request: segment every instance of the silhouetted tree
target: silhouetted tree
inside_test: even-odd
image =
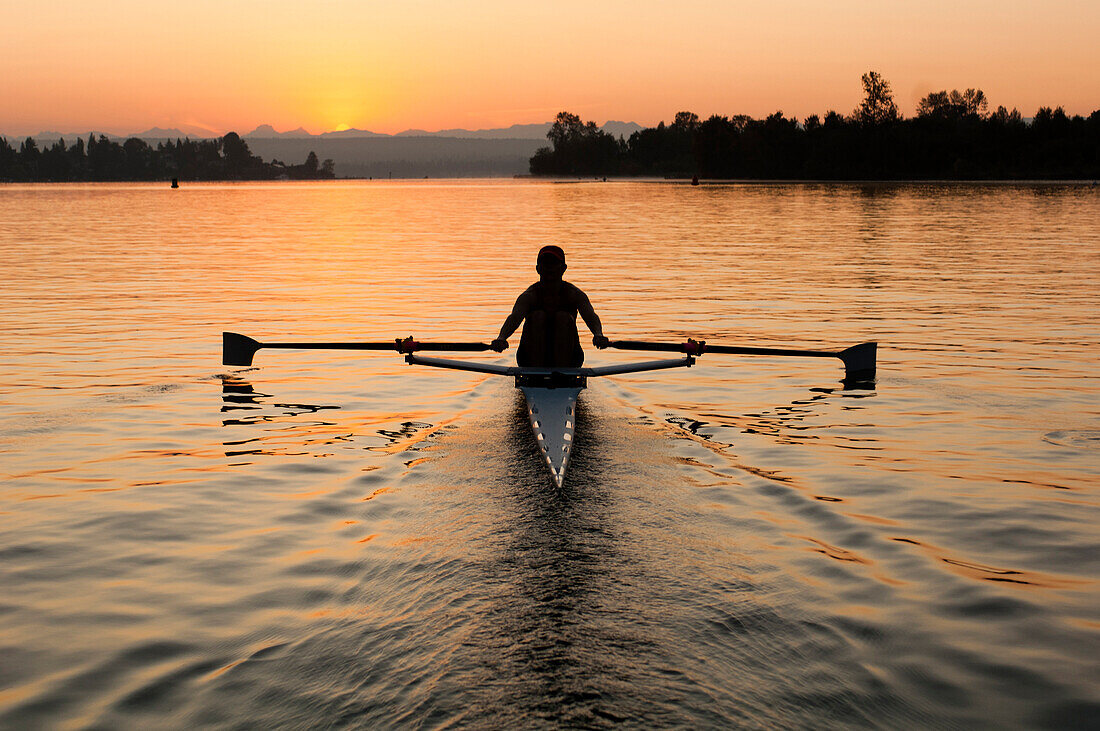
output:
[[[584,125],[579,116],[568,112],[563,111],[557,115],[547,135],[555,149],[562,147],[571,142],[580,139],[584,130]]]
[[[899,116],[898,110],[894,101],[890,84],[878,72],[870,71],[862,76],[862,82],[864,89],[864,99],[852,115],[862,124],[874,126],[898,120]]]
[[[921,99],[917,108],[918,116],[950,120],[957,120],[967,116],[984,116],[987,109],[988,103],[984,94],[980,89],[968,89],[961,93],[957,89],[950,92],[945,91],[933,92]]]
[[[221,139],[222,153],[227,175],[232,178],[240,178],[249,177],[252,170],[261,160],[252,156],[247,144],[234,132],[230,132]]]
[[[86,150],[84,140],[78,137],[75,144],[68,149],[70,164],[69,166],[70,174],[69,180],[82,180],[86,179],[87,172],[86,157]]]
[[[738,165],[740,158],[740,138],[743,127],[736,118],[732,119],[718,115],[713,115],[699,125],[695,138],[696,167],[700,176],[710,178],[733,178],[743,174]]]
[[[153,152],[147,143],[139,138],[129,138],[123,143],[124,161],[123,178],[130,180],[146,180],[152,178],[151,156]]]
[[[36,142],[33,138],[29,137],[25,139],[20,148],[19,155],[19,161],[25,173],[33,179],[39,178],[39,163],[41,155]]]
[[[5,137],[0,136],[0,179],[4,179],[4,174],[15,166],[16,158],[16,153]]]
[[[596,174],[601,175],[614,174],[618,171],[625,143],[621,143],[611,135],[603,131],[592,121],[585,123],[578,116],[568,112],[560,112],[546,135],[552,144],[552,148],[540,148],[531,161],[531,169],[535,174],[578,175]]]
[[[698,115],[692,112],[680,111],[675,116],[671,128],[679,132],[693,133],[698,128],[700,121]]]

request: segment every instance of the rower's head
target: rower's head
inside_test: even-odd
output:
[[[564,274],[567,268],[564,251],[560,247],[553,245],[548,245],[541,248],[538,254],[536,266],[536,270],[542,279],[560,279]]]

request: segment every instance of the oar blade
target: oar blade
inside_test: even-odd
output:
[[[874,378],[877,366],[877,342],[868,342],[850,347],[842,351],[838,354],[845,366],[846,378]]]
[[[251,366],[255,352],[263,346],[259,341],[237,333],[223,332],[223,353],[222,364],[229,366]]]

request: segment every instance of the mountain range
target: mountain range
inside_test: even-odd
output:
[[[280,132],[270,125],[264,124],[249,132],[241,135],[245,140],[316,140],[425,137],[459,139],[484,139],[544,140],[552,125],[547,122],[535,124],[515,124],[505,128],[469,130],[457,128],[434,131],[419,129],[409,129],[392,135],[359,129],[350,129],[313,134],[302,128]],[[133,137],[149,141],[190,138],[194,139],[211,138],[211,134],[197,130],[186,131],[176,128],[168,129],[156,127],[129,135],[119,135],[92,130],[81,132],[69,132],[45,131],[32,135],[38,144],[51,143],[60,138],[72,141],[79,137],[85,139],[90,135],[105,136],[112,141],[121,141]],[[627,137],[644,127],[636,123],[611,120],[602,125],[602,130],[616,137]],[[10,140],[25,139],[21,136],[4,135]]]
[[[303,162],[312,151],[320,160],[333,159],[337,176],[342,178],[509,177],[529,173],[529,160],[541,148],[549,145],[546,135],[551,122],[481,130],[447,129],[434,132],[412,129],[393,135],[355,129],[312,134],[302,128],[278,133],[271,125],[262,125],[243,135],[252,153],[267,161],[275,160],[295,164]],[[189,134],[179,129],[153,128],[130,136],[104,135],[118,144],[130,137],[137,137],[152,145],[177,138],[210,139],[209,134]],[[43,132],[33,136],[40,148],[52,145],[60,138],[71,144],[92,134],[98,139],[100,132],[67,133]],[[635,123],[610,121],[601,126],[603,130],[617,137],[626,137],[643,127]],[[18,147],[23,137],[8,136],[9,143]]]

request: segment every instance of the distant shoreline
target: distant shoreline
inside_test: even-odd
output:
[[[76,138],[73,144],[67,145],[63,138],[50,146],[40,148],[34,138],[28,138],[16,148],[0,136],[0,181],[17,182],[138,182],[171,181],[174,188],[179,181],[218,180],[229,181],[335,179],[333,159],[320,160],[314,151],[310,150],[303,164],[287,164],[276,159],[266,162],[250,150],[248,144],[235,133],[230,133],[219,139],[193,141],[189,139],[161,142],[154,147],[140,138],[131,138],[120,144],[105,137]]]

